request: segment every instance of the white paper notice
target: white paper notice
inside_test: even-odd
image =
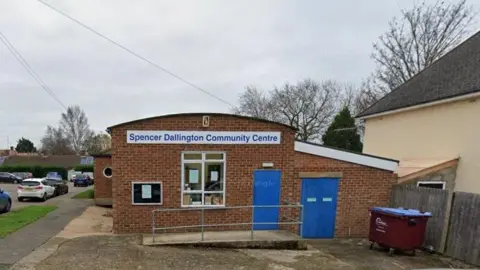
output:
[[[218,181],[218,171],[211,171],[211,179],[209,180],[214,181]]]
[[[198,183],[199,179],[199,170],[195,169],[190,169],[189,172],[189,183],[194,184]]]
[[[142,199],[151,199],[152,197],[152,192],[151,185],[142,185]]]

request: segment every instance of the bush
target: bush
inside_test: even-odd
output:
[[[60,174],[63,179],[67,179],[68,174],[66,169],[64,167],[54,166],[50,166],[28,165],[3,165],[1,166],[0,167],[0,171],[3,172],[31,172],[35,178],[42,178],[46,176],[48,172],[56,172]]]
[[[94,170],[94,166],[92,165],[78,165],[73,168],[74,171],[85,172],[93,172]]]

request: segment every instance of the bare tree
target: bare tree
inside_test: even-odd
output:
[[[87,152],[90,153],[102,153],[102,152],[111,148],[111,138],[108,134],[102,133],[98,133],[91,137],[89,141],[87,143]]]
[[[274,105],[270,97],[253,86],[247,86],[244,93],[241,94],[239,98],[239,106],[233,109],[233,113],[240,115],[247,115],[253,117],[260,118],[268,120],[275,121],[277,116],[275,110]]]
[[[296,138],[303,141],[310,141],[319,140],[324,129],[326,129],[334,115],[340,106],[341,91],[343,90],[342,85],[333,81],[325,81],[320,84],[308,79],[293,85],[287,83],[280,87],[276,87],[272,90],[265,94],[252,87],[247,87],[245,92],[240,97],[240,105],[232,111],[238,114],[247,115],[283,123],[299,129]]]
[[[349,111],[354,114],[357,113],[357,101],[358,97],[360,94],[360,89],[356,86],[352,84],[342,84],[341,86],[342,90],[340,93],[340,101],[339,108],[341,108],[348,107]]]
[[[362,112],[378,100],[387,93],[389,92],[384,86],[383,84],[379,83],[378,79],[374,76],[371,76],[361,82],[360,90],[356,94],[354,98],[354,104],[351,110],[354,115],[358,114]]]
[[[65,135],[71,147],[77,154],[84,150],[88,149],[88,143],[94,135],[94,132],[91,130],[85,113],[79,106],[75,105],[76,106],[69,106],[66,112],[62,113],[60,123],[60,128]]]
[[[279,116],[280,122],[286,123],[299,129],[297,135],[297,139],[304,141],[319,139],[323,130],[327,127],[336,111],[336,102],[338,102],[339,92],[338,85],[330,80],[319,84],[309,79],[307,79],[296,84],[295,86],[286,84],[280,89],[276,88],[273,92],[272,99]]]
[[[66,155],[75,153],[69,144],[68,140],[63,132],[60,128],[55,128],[51,126],[48,126],[45,134],[41,140],[41,147],[40,152],[51,155]]]
[[[364,103],[361,107],[367,107],[384,95],[405,82],[438,59],[460,43],[470,32],[470,27],[473,19],[476,15],[472,7],[467,5],[465,0],[461,0],[455,3],[446,3],[442,0],[428,6],[425,2],[416,5],[411,9],[402,11],[400,18],[394,18],[389,24],[389,28],[373,46],[372,58],[377,65],[375,72],[364,82],[361,97]]]

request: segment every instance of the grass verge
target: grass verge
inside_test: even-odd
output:
[[[46,215],[57,208],[56,206],[37,206],[28,206],[21,209],[12,211],[8,213],[0,215],[0,238],[3,238],[7,235],[14,232]]]
[[[93,189],[89,189],[75,195],[73,198],[78,199],[94,199],[94,189],[92,188]]]

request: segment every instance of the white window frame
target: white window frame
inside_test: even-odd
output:
[[[136,182],[131,182],[131,199],[132,205],[163,205],[163,195],[164,197],[163,183],[160,181],[146,181],[148,182],[142,181],[134,181]],[[134,185],[136,184],[160,184],[161,194],[161,198],[160,203],[135,203],[134,200]]]
[[[446,182],[444,181],[421,181],[417,182],[417,187],[420,187],[420,184],[442,184],[442,190],[445,190]]]
[[[227,163],[226,152],[222,151],[182,151],[181,156],[181,180],[180,178],[181,191],[180,204],[182,208],[187,207],[200,207],[223,208],[226,206],[226,173]],[[205,185],[205,164],[210,162],[223,162],[223,191],[204,191]],[[201,163],[201,185],[202,189],[189,191],[185,190],[185,174],[184,165],[189,163]],[[204,205],[205,193],[210,194],[218,194],[223,193],[223,205]],[[201,198],[202,205],[183,205],[183,194],[198,194],[201,193],[202,200]],[[202,154],[202,159],[189,160],[185,160],[184,157],[185,154]],[[206,154],[222,154],[224,159],[206,159]]]

